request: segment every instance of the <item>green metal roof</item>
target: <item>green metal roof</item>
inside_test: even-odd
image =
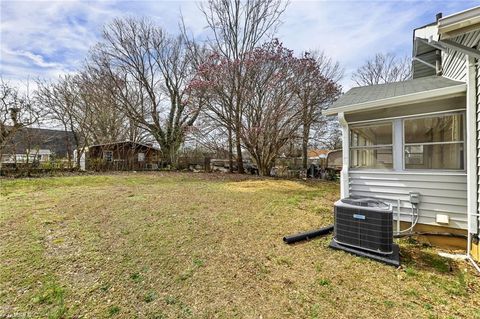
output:
[[[464,82],[455,81],[441,76],[429,76],[405,81],[352,88],[338,99],[329,109],[331,109],[382,100],[385,99],[398,97],[411,94],[445,88],[465,84]]]

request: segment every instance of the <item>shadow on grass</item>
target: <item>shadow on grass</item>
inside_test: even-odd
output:
[[[444,274],[455,274],[459,269],[458,265],[455,261],[438,255],[438,252],[434,250],[428,245],[419,243],[414,239],[408,239],[401,243],[401,254],[402,264],[406,266],[408,270],[412,267],[419,270],[434,271]]]

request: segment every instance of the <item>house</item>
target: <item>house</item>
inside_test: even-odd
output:
[[[53,159],[64,159],[71,158],[75,145],[73,133],[60,130],[36,128],[29,128],[25,127],[18,130],[15,134],[2,150],[0,155],[2,163],[20,163],[47,162]]]
[[[307,151],[307,158],[310,160],[315,160],[326,159],[329,152],[329,150],[317,149],[312,149]]]
[[[120,141],[122,142],[117,142],[93,145],[88,147],[86,151],[86,169],[91,170],[143,170],[158,169],[161,161],[161,151],[152,145],[129,141]]]
[[[462,234],[466,237],[467,256],[479,260],[479,194],[480,114],[480,6],[445,17],[438,15],[435,22],[413,30],[413,77],[407,81],[353,88],[340,97],[324,114],[337,115],[342,126],[343,140],[343,162],[341,176],[341,197],[362,196],[382,199],[393,205],[398,227],[404,228],[409,226],[415,215],[410,196],[411,191],[421,194],[418,208],[418,222],[415,227],[416,231]],[[437,237],[447,244],[459,244],[451,237]]]

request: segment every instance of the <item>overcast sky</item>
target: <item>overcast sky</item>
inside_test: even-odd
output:
[[[116,17],[127,16],[147,16],[172,33],[177,32],[179,17],[182,11],[188,29],[198,37],[204,37],[206,32],[204,18],[198,9],[198,2],[190,1],[25,1],[0,0],[1,5],[0,60],[0,72],[2,77],[16,83],[24,83],[29,79],[42,78],[53,79],[62,74],[72,72],[79,68],[88,53],[89,47],[100,39],[103,25]],[[282,17],[283,23],[278,31],[278,38],[288,47],[298,52],[311,49],[323,50],[334,59],[340,62],[345,71],[345,76],[342,83],[346,89],[352,86],[351,73],[368,58],[378,52],[393,52],[399,55],[411,55],[412,29],[434,21],[436,13],[443,12],[444,16],[479,5],[480,1],[299,1],[293,0]]]

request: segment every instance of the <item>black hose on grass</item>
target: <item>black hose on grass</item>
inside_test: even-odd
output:
[[[283,241],[287,244],[290,244],[305,240],[308,240],[319,236],[326,235],[333,231],[334,229],[334,224],[318,229],[306,232],[293,235],[291,235],[283,237]]]

